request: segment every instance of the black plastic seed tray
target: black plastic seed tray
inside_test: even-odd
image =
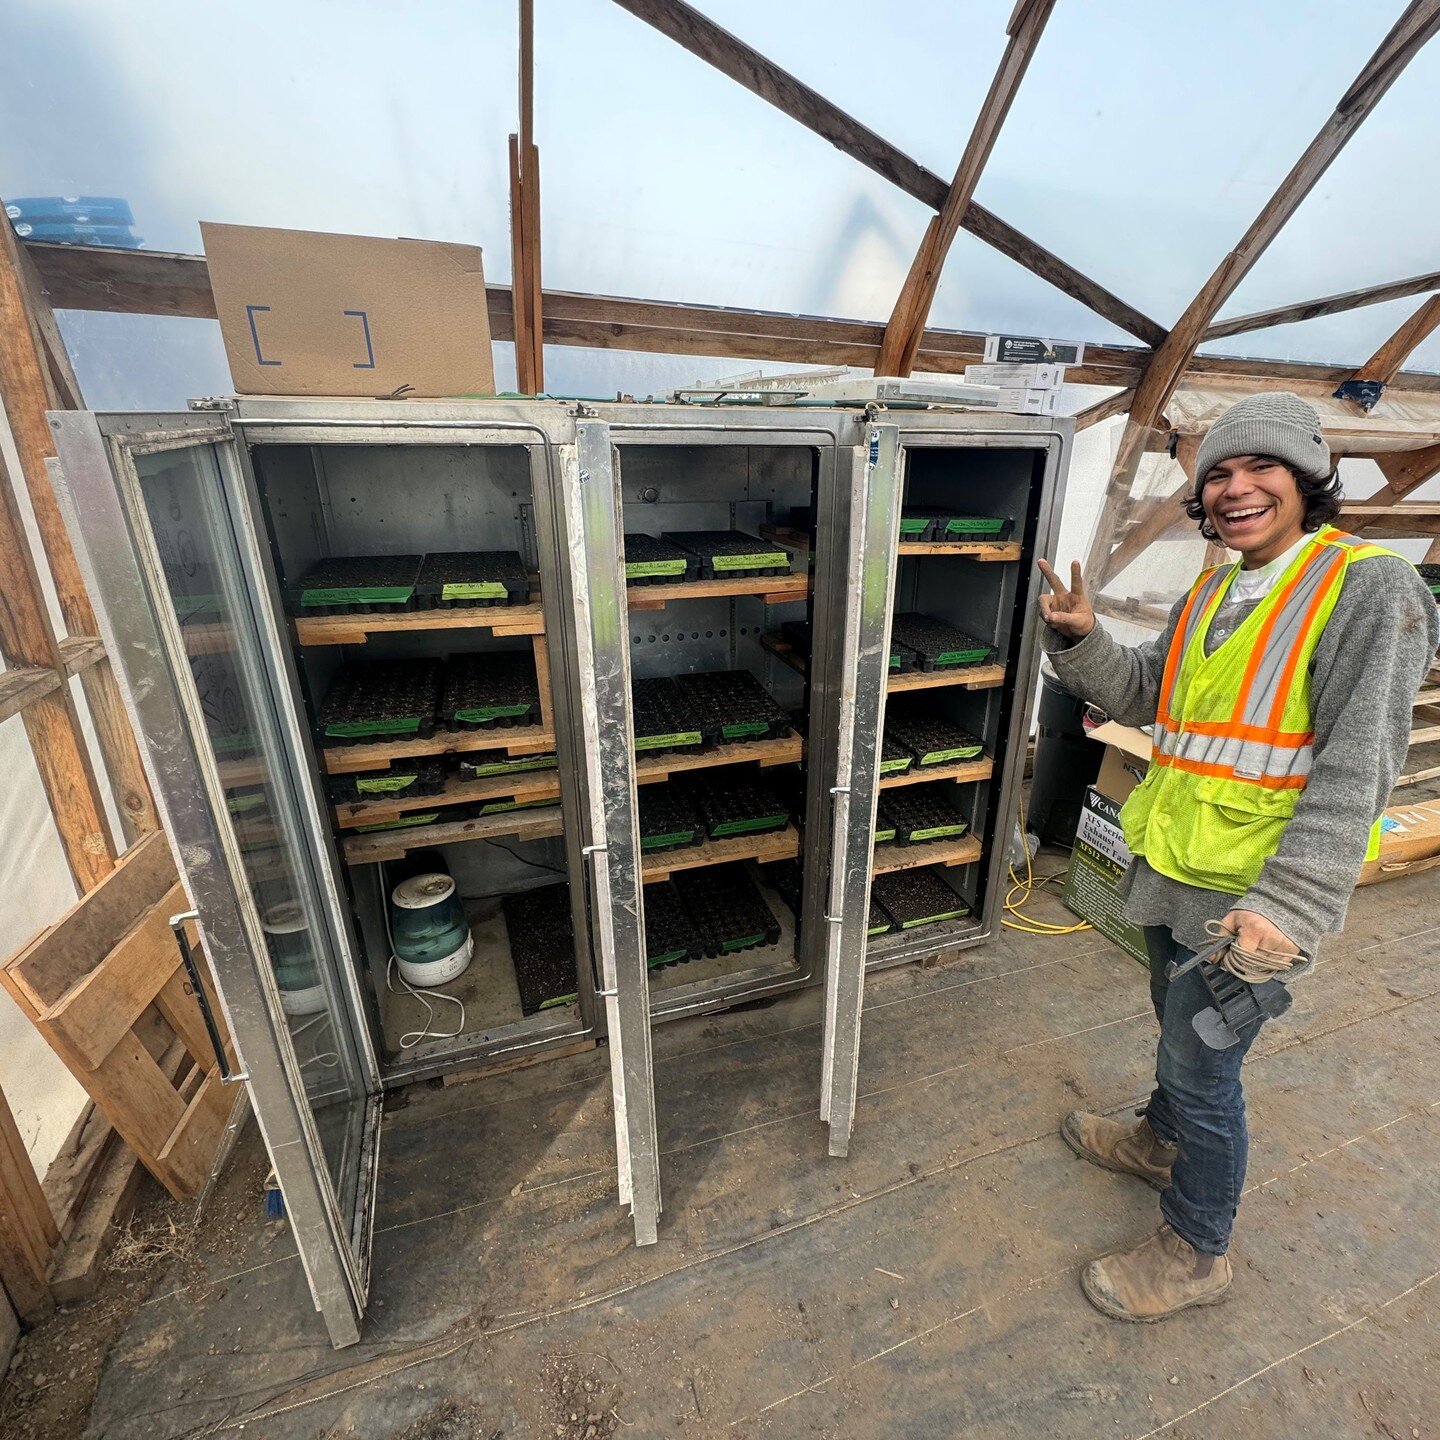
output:
[[[520,553],[512,551],[472,551],[468,552],[438,552],[425,555],[416,582],[416,603],[421,608],[452,608],[518,605],[528,602],[530,581]]]
[[[646,884],[642,890],[647,968],[654,969],[673,965],[700,958],[704,952],[701,939],[672,882],[667,880]]]
[[[398,797],[409,799],[439,795],[444,790],[447,771],[446,763],[442,757],[415,757],[393,760],[388,767],[358,773],[327,776],[325,783],[329,798],[336,803],[350,803]]]
[[[968,905],[930,866],[876,875],[871,886],[872,902],[891,920],[893,928],[903,930],[964,917],[970,913]]]
[[[894,922],[875,901],[872,895],[869,907],[867,930],[867,937],[871,938],[888,933],[895,928]]]
[[[696,705],[671,677],[632,679],[632,704],[636,752],[657,752],[701,747],[704,739]]]
[[[284,594],[287,611],[298,616],[357,613],[407,611],[415,606],[417,572],[421,564],[421,555],[328,557],[314,564]]]
[[[372,833],[419,827],[436,822],[441,818],[441,811],[435,810],[422,813],[411,814],[382,821],[366,823],[353,827],[353,833]],[[462,807],[455,810],[447,811],[445,818],[450,821],[467,817]]]
[[[768,783],[752,776],[741,774],[697,775],[677,783],[702,823],[704,834],[712,840],[747,834],[763,833],[783,829],[791,817],[790,805]]]
[[[803,889],[803,869],[799,859],[786,859],[759,866],[759,872],[764,882],[776,891],[781,900],[798,919],[801,910]]]
[[[1013,530],[1014,520],[1002,517],[971,514],[942,507],[908,506],[901,510],[900,541],[999,541],[1008,538]]]
[[[699,726],[707,743],[718,744],[788,736],[791,732],[789,717],[749,670],[703,672],[676,677],[676,683],[695,712]]]
[[[782,622],[780,629],[781,638],[794,649],[796,653],[808,659],[812,648],[812,631],[811,622],[804,620],[790,620]]]
[[[700,576],[705,579],[750,577],[791,573],[790,554],[773,543],[740,531],[682,531],[664,533],[662,538],[697,556],[700,563]]]
[[[451,656],[444,668],[440,716],[451,732],[533,725],[540,722],[539,696],[533,658],[531,652],[507,651]]]
[[[888,825],[893,826],[897,843],[907,845],[943,839],[952,839],[964,834],[968,827],[966,819],[949,798],[945,781],[935,784],[906,786],[886,791],[880,802],[879,810]]]
[[[1420,563],[1416,568],[1431,591],[1440,601],[1440,563]]]
[[[908,773],[914,763],[914,757],[910,751],[892,740],[887,723],[886,732],[882,738],[880,749],[879,774],[883,777]]]
[[[742,863],[737,863],[682,871],[673,878],[673,883],[698,932],[705,955],[713,957],[775,944],[780,938],[780,925]]]
[[[895,615],[892,622],[892,641],[915,652],[919,669],[926,671],[984,665],[997,653],[992,645],[938,619],[914,611]]]
[[[703,827],[686,791],[674,781],[640,786],[638,797],[638,816],[641,850],[646,853],[670,850],[700,844],[704,838]]]
[[[323,745],[359,744],[389,739],[427,738],[433,734],[440,691],[440,664],[427,659],[364,660],[350,662],[337,674],[319,710],[317,725]]]
[[[502,907],[523,1014],[527,1016],[577,999],[577,977],[568,884],[557,883],[504,896]]]
[[[700,560],[696,554],[672,542],[643,533],[628,533],[624,534],[625,576],[627,585],[680,583],[700,578]]]
[[[559,800],[553,796],[520,800],[514,799],[501,799],[477,802],[470,808],[474,816],[485,816],[523,810],[540,809],[559,809]]]
[[[912,755],[916,766],[921,768],[951,764],[981,758],[985,752],[982,741],[962,727],[937,714],[920,711],[890,711],[886,715],[885,741]]]

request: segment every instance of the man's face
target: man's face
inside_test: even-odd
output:
[[[1285,551],[1304,531],[1304,505],[1295,477],[1285,465],[1271,457],[1247,455],[1229,458],[1212,467],[1204,478],[1201,499],[1207,518],[1225,546],[1247,555],[1259,552],[1266,560]]]

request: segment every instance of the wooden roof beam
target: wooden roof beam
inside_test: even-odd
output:
[[[1440,326],[1440,293],[1430,297],[1384,342],[1371,358],[1358,368],[1350,378],[1338,386],[1335,397],[1352,401],[1368,411],[1372,409],[1413,351]]]
[[[1204,342],[1351,310],[1440,289],[1440,270],[1421,275],[1263,311],[1253,312],[1212,323],[1203,336]]]
[[[912,371],[945,261],[1056,0],[1019,0],[1006,31],[1009,38],[1002,60],[983,103],[942,206],[927,227],[888,324],[876,366],[876,374],[908,376]]]
[[[939,212],[951,188],[942,179],[836,105],[682,0],[616,0],[617,4],[906,193]],[[1164,339],[1165,328],[980,205],[971,203],[962,217],[961,227],[1123,330],[1152,346]]]

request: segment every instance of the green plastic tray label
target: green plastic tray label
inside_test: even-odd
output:
[[[764,940],[764,934],[762,932],[726,940],[721,945],[722,953],[728,953],[736,950],[748,948],[758,944]]]
[[[358,779],[356,783],[357,792],[364,794],[384,794],[397,793],[407,788],[417,780],[418,776],[412,774],[364,778]]]
[[[943,652],[936,657],[936,664],[976,664],[981,662],[987,657],[988,649],[970,649]]]
[[[1004,520],[982,517],[961,517],[949,519],[947,526],[947,534],[974,534],[998,536],[1003,528]]]
[[[909,769],[912,762],[908,756],[898,759],[887,760],[880,763],[879,771],[881,775],[896,773],[902,773]]]
[[[652,969],[677,962],[685,958],[689,952],[684,949],[676,949],[661,954],[655,957],[647,959],[647,968]]]
[[[711,567],[717,571],[731,571],[745,569],[768,568],[784,566],[788,568],[789,560],[788,554],[782,551],[731,555],[718,555],[710,557]]]
[[[636,737],[635,746],[637,751],[681,746],[700,745],[702,738],[700,732],[678,732],[669,734]]]
[[[368,824],[355,827],[357,831],[366,832],[382,831],[430,824],[439,818],[439,810],[403,817],[389,821]]]
[[[403,604],[410,600],[414,592],[413,585],[361,587],[339,587],[304,590],[301,595],[301,606],[327,606],[341,604]]]
[[[446,583],[442,586],[441,599],[501,599],[507,597],[508,592],[504,584],[496,581]]]
[[[327,725],[325,735],[340,738],[354,738],[375,735],[381,736],[414,734],[418,732],[421,723],[419,717],[408,717],[400,719],[373,721],[339,722]]]
[[[578,993],[554,997],[542,1002],[538,1008],[542,1011],[553,1008],[574,1003],[578,1000]]]
[[[925,518],[901,518],[900,525],[900,535],[911,535],[923,533],[930,522]]]
[[[481,706],[454,711],[456,720],[463,723],[481,723],[498,718],[526,716],[534,707],[529,703],[515,705]]]
[[[740,722],[726,725],[722,727],[722,735],[726,738],[743,738],[749,736],[762,736],[768,734],[770,727],[768,722]]]
[[[889,658],[889,669],[899,671],[901,663],[901,658],[898,653],[892,652]]]
[[[542,799],[523,801],[490,802],[482,806],[480,814],[484,815],[508,812],[532,808],[552,807],[555,803],[553,799],[547,797]]]
[[[874,843],[881,843],[895,839],[896,831],[894,828],[876,830],[873,837]]]
[[[689,844],[695,837],[694,829],[642,837],[641,850],[652,850],[670,846]]]
[[[232,795],[227,798],[227,810],[232,814],[238,815],[250,811],[264,804],[265,796],[261,793],[253,793],[245,795]]]
[[[928,752],[921,758],[920,765],[925,766],[943,763],[952,760],[961,760],[974,758],[980,755],[983,747],[976,745],[972,746],[964,746]]]
[[[957,823],[923,828],[912,831],[910,837],[912,842],[963,835],[967,826],[963,823]]]
[[[687,572],[688,563],[684,558],[657,560],[645,562],[627,562],[625,566],[626,579],[658,576],[682,576]]]
[[[788,815],[781,814],[719,823],[712,832],[714,838],[749,833],[783,827],[788,821]]]
[[[869,927],[867,931],[867,937],[873,937],[887,932],[890,927],[888,923],[880,923]]]
[[[482,765],[469,764],[465,765],[477,778],[487,776],[532,770],[557,768],[557,758],[552,756],[496,762]]]
[[[906,929],[956,918],[962,918],[969,913],[967,909],[963,908],[947,912],[943,912],[917,919],[901,921],[901,928]]]

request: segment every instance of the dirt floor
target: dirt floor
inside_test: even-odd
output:
[[[1157,1224],[1154,1192],[1076,1160],[1055,1133],[1060,1114],[1075,1105],[1123,1113],[1145,1095],[1155,1039],[1142,970],[1091,932],[1044,940],[1009,933],[943,967],[873,975],[867,991],[857,1128],[849,1160],[830,1160],[817,1111],[820,997],[814,990],[761,1008],[661,1027],[654,1038],[666,1208],[658,1245],[637,1251],[617,1202],[607,1078],[598,1052],[467,1086],[416,1086],[394,1097],[386,1115],[370,1309],[362,1344],[336,1353],[314,1313],[286,1223],[263,1218],[264,1155],[252,1136],[240,1149],[213,1208],[197,1226],[169,1202],[148,1204],[97,1299],[32,1333],[0,1396],[0,1435],[128,1440],[235,1434],[279,1440],[592,1440],[599,1436],[1066,1437],[1431,1440],[1440,1425],[1440,884],[1426,874],[1361,892],[1317,974],[1297,987],[1294,1012],[1262,1033],[1246,1069],[1254,1141],[1230,1302],[1152,1327],[1121,1326],[1093,1312],[1078,1290],[1080,1266]]]

